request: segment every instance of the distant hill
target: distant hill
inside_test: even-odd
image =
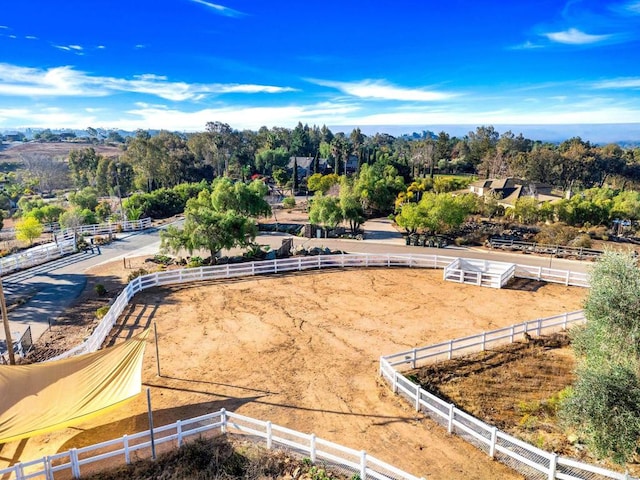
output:
[[[104,156],[111,157],[115,157],[123,153],[119,147],[78,143],[65,142],[53,143],[27,142],[21,143],[2,144],[0,147],[0,163],[21,163],[21,155],[44,155],[61,159],[66,158],[71,150],[75,150],[90,147],[94,148],[96,152]]]

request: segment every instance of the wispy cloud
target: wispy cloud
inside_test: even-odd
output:
[[[593,84],[591,88],[600,89],[640,89],[640,77],[632,77],[628,78],[620,78],[600,81]]]
[[[74,44],[68,45],[58,45],[54,44],[53,47],[60,50],[70,52],[80,56],[84,55],[83,48],[82,46]]]
[[[215,13],[223,16],[232,17],[241,17],[246,15],[245,13],[238,11],[222,5],[216,4],[202,0],[190,0],[193,2],[205,6],[209,9]]]
[[[128,79],[111,77],[92,76],[68,66],[40,69],[23,67],[7,64],[0,64],[0,95],[29,96],[107,96],[118,92],[146,94],[173,101],[198,101],[210,95],[238,93],[252,94],[259,93],[274,94],[295,91],[290,87],[283,87],[268,85],[246,84],[196,84],[169,81],[167,77],[153,74],[138,75]]]
[[[543,46],[539,44],[533,43],[534,42],[528,40],[522,44],[517,45],[509,47],[507,48],[510,50],[529,50],[543,48]]]
[[[38,37],[32,35],[28,35],[24,37],[26,38],[24,39],[34,40],[38,40]]]
[[[626,3],[622,5],[622,8],[618,8],[617,11],[624,13],[635,15],[640,15],[640,1],[636,0],[631,1],[627,2]]]
[[[587,34],[575,28],[571,28],[564,31],[543,33],[542,35],[546,37],[551,41],[564,44],[577,45],[593,44],[605,41],[613,36],[609,34],[599,35]]]
[[[341,82],[313,79],[309,79],[310,82],[319,85],[337,89],[349,95],[360,98],[386,100],[410,101],[427,102],[440,101],[452,98],[457,95],[451,93],[419,88],[409,88],[399,87],[382,80],[365,80],[357,82]]]
[[[0,29],[9,29],[9,27],[4,25],[0,25]]]

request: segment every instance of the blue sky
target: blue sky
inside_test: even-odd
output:
[[[640,123],[640,0],[560,1],[425,0],[315,1],[179,0],[77,1],[24,0],[3,3],[0,13],[0,129],[15,127],[157,129],[203,131],[207,121],[223,121],[238,129],[307,124],[374,126],[543,124]]]

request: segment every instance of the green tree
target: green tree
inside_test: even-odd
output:
[[[332,196],[327,196],[317,192],[312,199],[312,200],[309,212],[309,219],[312,224],[321,225],[332,228],[334,228],[343,221],[343,216],[339,198]]]
[[[635,257],[629,253],[605,252],[593,268],[590,276],[591,288],[585,304],[586,325],[573,331],[573,345],[578,359],[577,380],[570,395],[562,405],[561,413],[566,422],[584,439],[597,456],[611,458],[614,462],[622,463],[628,460],[636,453],[640,436],[640,272]]]
[[[260,180],[247,185],[240,182],[234,183],[227,178],[218,178],[213,183],[211,191],[204,190],[199,193],[197,198],[190,198],[186,203],[184,228],[170,227],[161,234],[161,247],[166,250],[178,251],[183,248],[191,253],[198,249],[208,249],[212,262],[219,250],[246,246],[253,242],[257,233],[257,229],[254,217],[270,213],[270,207],[264,199],[267,187]]]
[[[353,182],[345,176],[341,177],[339,197],[339,204],[343,219],[348,222],[351,233],[356,234],[365,219],[362,205],[353,185]]]
[[[98,193],[96,188],[90,187],[86,187],[78,192],[72,192],[69,196],[69,200],[72,204],[77,206],[82,209],[94,210],[98,204]]]
[[[98,164],[102,156],[97,153],[93,147],[83,149],[73,150],[69,153],[68,162],[72,178],[76,187],[82,188],[94,185],[95,183],[96,175]]]
[[[27,241],[31,247],[36,239],[39,238],[43,231],[43,225],[35,218],[30,216],[23,219],[17,221],[15,225],[16,234],[16,238],[21,241]]]

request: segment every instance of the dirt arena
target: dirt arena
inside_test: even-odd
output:
[[[113,342],[129,337],[144,327],[157,323],[162,377],[158,377],[153,334],[147,346],[143,371],[143,385],[150,387],[156,426],[224,408],[318,436],[368,453],[418,476],[433,479],[488,479],[521,477],[422,416],[390,392],[378,377],[378,356],[580,308],[587,290],[577,288],[520,281],[518,288],[497,290],[441,281],[442,270],[394,269],[357,269],[277,275],[153,290],[137,295],[114,331]],[[126,405],[107,414],[98,421],[24,441],[20,447],[23,458],[33,458],[147,429],[146,397],[144,393]],[[1,456],[12,455],[6,449]]]

